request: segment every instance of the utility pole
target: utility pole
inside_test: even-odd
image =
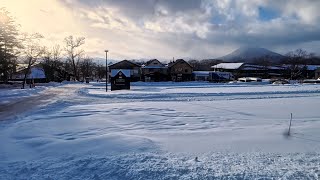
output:
[[[107,56],[108,50],[105,50],[106,56],[106,93],[108,90],[108,69]]]

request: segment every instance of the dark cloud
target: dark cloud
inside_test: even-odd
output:
[[[210,48],[216,48],[220,46],[228,50],[234,47],[246,45],[252,45],[272,48],[284,46],[291,47],[297,47],[304,44],[309,43],[308,48],[312,47],[310,43],[318,44],[320,40],[320,13],[317,9],[320,5],[320,1],[308,0],[304,1],[296,0],[287,1],[265,0],[254,0],[250,1],[234,0],[186,0],[182,1],[164,0],[93,0],[89,1],[83,0],[75,0],[71,4],[64,1],[65,4],[77,12],[77,7],[81,8],[87,19],[87,23],[95,23],[93,27],[109,29],[111,34],[117,34],[110,30],[124,31],[123,39],[136,47],[140,44],[139,53],[143,53],[143,48],[146,48],[145,55],[153,54],[146,47],[142,47],[147,40],[136,38],[142,35],[150,41],[157,43],[156,47],[164,46],[177,49],[171,52],[186,52],[186,56],[198,57],[207,56],[221,56],[224,52],[218,52],[210,50]],[[309,51],[318,51],[318,47],[313,47]],[[195,46],[191,43],[197,43]]]

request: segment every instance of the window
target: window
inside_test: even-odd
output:
[[[185,69],[185,72],[188,73],[188,69]]]

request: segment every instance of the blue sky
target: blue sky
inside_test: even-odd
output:
[[[278,18],[280,17],[280,13],[276,10],[272,8],[266,7],[260,7],[258,8],[259,12],[259,20],[264,21],[272,21],[270,20]]]
[[[28,1],[12,0],[1,0],[0,7],[5,7],[16,17],[17,21],[21,26],[21,30],[25,32],[39,32],[45,36],[48,46],[60,43],[63,47],[63,38],[69,35],[86,37],[86,43],[83,47],[87,54],[94,57],[104,57],[104,49],[109,49],[111,59],[124,59],[155,58],[166,60],[174,58],[213,58],[222,56],[242,46],[257,46],[267,48],[282,54],[300,48],[319,54],[320,40],[320,1],[316,0],[205,0],[92,0],[58,0],[54,1],[32,0]]]

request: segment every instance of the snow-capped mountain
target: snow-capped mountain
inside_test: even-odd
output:
[[[105,63],[106,59],[104,58],[98,57],[94,57],[93,59],[93,63],[94,62],[98,64],[106,66],[105,65]],[[110,65],[118,62],[118,60],[108,59],[108,65]]]
[[[244,47],[236,50],[229,54],[219,58],[217,58],[225,61],[236,62],[252,62],[260,58],[269,57],[267,58],[273,62],[279,62],[282,58],[283,60],[284,56],[280,54],[276,53],[264,48],[254,47]]]

